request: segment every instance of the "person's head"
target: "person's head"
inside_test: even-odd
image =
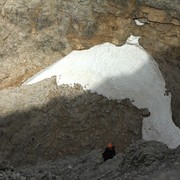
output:
[[[112,143],[108,143],[107,146],[110,150],[111,149],[113,148],[113,144]]]

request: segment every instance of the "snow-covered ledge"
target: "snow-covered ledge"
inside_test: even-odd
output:
[[[165,95],[165,82],[157,64],[149,53],[144,50],[139,44],[138,39],[141,37],[136,37],[131,35],[123,46],[118,47],[112,44],[108,43],[97,45],[87,50],[79,51],[74,51],[68,55],[40,72],[25,82],[25,85],[36,83],[44,79],[49,78],[55,75],[57,78],[57,85],[66,84],[72,85],[75,83],[81,84],[84,88],[103,95],[111,99],[121,99],[128,98],[132,100],[133,104],[140,108],[148,108],[151,113],[151,115],[143,120],[143,125],[142,129],[143,139],[160,141],[166,143],[170,148],[174,148],[180,145],[180,129],[176,127],[172,120],[171,105],[171,95]]]

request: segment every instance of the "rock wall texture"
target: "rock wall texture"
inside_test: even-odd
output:
[[[111,180],[109,179],[118,180],[159,180],[179,180],[180,170],[179,172],[180,164],[180,146],[174,150],[170,149],[164,144],[152,141],[147,142],[139,141],[128,147],[124,154],[119,153],[111,160],[109,160],[103,163],[101,154],[103,149],[97,149],[90,152],[82,155],[78,157],[76,156],[67,156],[58,160],[40,163],[38,165],[32,166],[17,167],[13,168],[11,164],[6,161],[0,162],[0,176],[2,179],[13,180],[27,179],[40,180],[59,180],[63,179],[68,180],[74,179],[79,180],[85,180],[83,179],[92,180]]]
[[[127,1],[123,0],[106,0],[102,1],[96,0],[72,0],[68,1],[64,0],[31,0],[1,0],[0,5],[0,83],[0,89],[6,88],[19,85],[29,77],[70,52],[75,49],[85,49],[97,44],[105,42],[110,42],[118,45],[122,45],[130,34],[142,36],[140,43],[147,51],[149,51],[158,62],[161,70],[166,80],[167,86],[167,90],[172,93],[172,105],[174,122],[180,127],[180,113],[178,109],[180,102],[180,81],[179,77],[180,73],[180,66],[179,62],[180,58],[179,44],[180,36],[180,7],[179,0],[169,1],[171,0],[131,0]],[[135,19],[145,23],[144,26],[136,26]]]
[[[76,49],[80,50],[89,48],[99,43],[110,42],[116,45],[122,45],[131,34],[141,36],[140,44],[151,54],[158,63],[166,81],[167,93],[172,93],[172,106],[174,122],[180,127],[180,38],[180,4],[178,0],[83,0],[0,0],[0,128],[0,179],[92,179],[179,179],[180,157],[180,148],[169,150],[166,145],[156,142],[149,142],[139,141],[129,147],[127,146],[141,138],[142,118],[150,115],[147,109],[138,109],[132,105],[128,99],[122,102],[110,101],[106,98],[87,91],[83,91],[81,86],[77,85],[73,88],[64,85],[59,87],[55,85],[54,79],[46,80],[32,86],[18,88],[26,79],[47,66]],[[117,152],[125,152],[119,154],[112,160],[103,163],[101,154],[107,141],[112,141],[116,146]],[[16,167],[25,164],[34,164],[42,161],[46,161],[40,165],[18,168]],[[135,19],[144,24],[143,26],[136,26]],[[10,166],[1,161],[4,159],[10,160]],[[46,160],[53,160],[51,163]]]
[[[0,140],[1,144],[0,149],[0,159],[9,159],[13,165],[34,164],[40,161],[50,160],[54,160],[63,156],[73,154],[82,154],[91,150],[101,148],[109,142],[113,142],[116,146],[117,151],[123,152],[127,147],[130,144],[142,138],[141,130],[143,117],[150,113],[145,109],[139,109],[132,105],[128,99],[123,100],[121,103],[113,100],[110,101],[104,97],[88,91],[83,91],[82,87],[77,85],[73,88],[66,86],[68,85],[57,86],[54,79],[48,79],[32,86],[26,86],[18,89],[14,88],[7,90],[2,90],[0,94],[2,101],[0,108],[1,113],[0,122]]]

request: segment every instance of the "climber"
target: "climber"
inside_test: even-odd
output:
[[[107,159],[112,159],[116,154],[115,147],[111,144],[113,143],[108,143],[106,148],[105,149],[105,150],[102,154],[104,161],[109,160]]]

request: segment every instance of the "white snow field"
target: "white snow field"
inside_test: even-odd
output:
[[[60,60],[40,72],[25,82],[25,85],[36,83],[44,79],[49,78],[55,75],[58,85],[65,84],[73,85],[75,83],[81,84],[84,88],[105,96],[110,99],[116,99],[120,100],[128,97],[137,108],[148,108],[151,113],[151,115],[143,120],[143,125],[142,129],[143,139],[148,140],[154,140],[162,142],[166,144],[171,148],[176,148],[180,143],[180,129],[176,127],[172,120],[171,105],[171,95],[165,95],[165,82],[157,64],[153,59],[152,56],[141,47],[138,42],[140,37],[131,35],[123,46],[119,47],[109,43],[97,45],[87,50],[78,51],[74,51]]]

